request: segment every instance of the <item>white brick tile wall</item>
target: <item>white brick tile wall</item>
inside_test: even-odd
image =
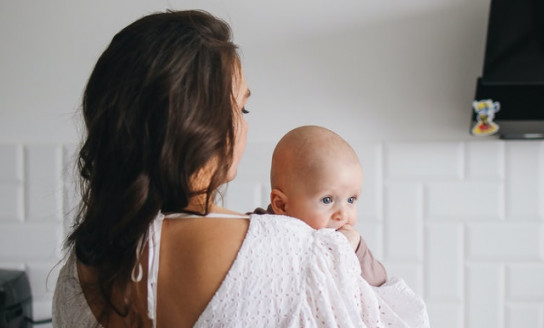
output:
[[[48,223],[31,223],[26,224],[2,224],[0,231],[0,261],[18,261],[22,260],[26,262],[31,261],[57,260],[60,259],[59,254],[60,246],[62,238],[62,228],[60,224]]]
[[[23,149],[21,145],[15,144],[0,144],[0,182],[23,182]]]
[[[36,300],[35,302],[33,299],[33,316],[35,321],[43,320],[52,318],[51,317],[51,301]],[[50,323],[46,324],[40,325],[39,326],[35,325],[36,327],[43,328],[51,328],[54,326]]]
[[[12,145],[3,143],[0,147],[0,222],[15,222],[23,220],[24,215],[23,172],[23,149],[21,145],[16,144]]]
[[[26,269],[24,262],[10,262],[0,261],[0,268],[4,269],[5,270],[20,270],[22,271]]]
[[[463,152],[463,144],[456,142],[446,142],[442,143],[434,142],[424,142],[420,143],[393,143],[385,146],[385,172],[387,178],[396,179],[442,179],[446,178],[451,179],[456,179],[460,178],[464,175]]]
[[[13,222],[22,221],[24,215],[23,205],[24,207],[23,199],[24,199],[22,183],[18,182],[4,182],[0,181],[0,222]]]
[[[531,264],[511,264],[507,266],[506,284],[507,286],[507,296],[510,301],[536,301],[544,303],[544,263],[537,264],[533,263]]]
[[[359,231],[361,235],[364,239],[375,258],[382,261],[384,257],[383,246],[383,223],[368,222],[367,220],[359,218],[355,226],[358,232]]]
[[[426,187],[426,216],[433,220],[496,220],[503,217],[503,186],[502,182],[482,181],[477,182],[469,181],[463,182],[436,182],[428,183]]]
[[[264,207],[265,206],[269,206],[267,205],[271,203],[270,202],[271,186],[267,184],[262,184],[262,189],[261,202],[263,209]]]
[[[62,207],[63,215],[63,227],[64,235],[67,235],[70,231],[73,224],[73,219],[78,209],[78,204],[81,198],[79,186],[77,182],[78,175],[76,163],[77,159],[77,147],[74,145],[67,145],[63,147],[63,170],[62,168],[63,175],[63,209]]]
[[[361,163],[363,171],[363,186],[358,205],[358,216],[360,219],[373,220],[381,220],[383,216],[383,203],[382,199],[383,189],[383,163],[382,146],[378,143],[364,143],[357,146],[355,149]]]
[[[428,301],[427,306],[429,317],[431,327],[448,328],[453,328],[464,327],[464,313],[463,304],[460,302],[446,302]]]
[[[481,141],[477,142],[470,142],[466,143],[466,178],[471,179],[496,180],[501,181],[504,177],[504,142],[496,141]]]
[[[447,301],[461,301],[463,297],[464,271],[463,269],[464,261],[463,250],[464,250],[463,227],[461,223],[448,223],[446,224],[430,224],[427,226],[425,242],[426,262],[427,264],[425,277],[427,296],[428,300]]]
[[[507,317],[507,323],[506,328],[529,327],[544,327],[544,316],[543,312],[544,307],[540,304],[508,304],[506,313]]]
[[[59,145],[31,145],[26,148],[25,164],[26,172],[25,186],[26,194],[26,219],[33,221],[54,220],[62,221],[62,147]]]
[[[479,224],[476,223],[467,225],[467,255],[470,260],[493,261],[542,261],[544,258],[544,250],[543,245],[544,233],[543,224],[539,223],[521,223],[517,224],[509,223],[499,223],[495,224],[483,223]]]
[[[422,202],[423,190],[421,184],[409,183],[388,183],[385,188],[384,210],[385,218],[385,230],[386,256],[388,260],[400,260],[423,261],[423,237]]]
[[[504,313],[504,270],[502,265],[498,264],[470,264],[467,269],[467,280],[466,289],[467,301],[465,305],[466,321],[466,328],[472,328],[493,327],[500,328],[504,327],[502,320]]]
[[[403,279],[411,288],[415,293],[423,297],[424,293],[424,286],[423,281],[424,277],[423,268],[421,264],[413,263],[402,263],[390,261],[384,261],[383,263],[386,268],[387,273],[389,278],[394,277]]]
[[[59,261],[42,262],[38,261],[30,261],[26,267],[26,272],[28,276],[32,292],[33,300],[44,300],[46,301],[52,298],[56,282],[60,269]]]
[[[509,220],[517,221],[538,220],[539,217],[540,205],[544,200],[544,193],[542,193],[542,187],[538,185],[541,180],[539,175],[543,173],[542,168],[544,164],[542,153],[544,150],[542,146],[542,142],[533,142],[511,142],[506,144],[506,179],[505,183],[506,199],[506,215]]]
[[[365,176],[357,226],[376,258],[383,262],[389,275],[403,278],[414,291],[424,297],[428,306],[432,327],[496,327],[500,328],[527,327],[544,327],[544,169],[544,142],[520,142],[487,140],[466,142],[361,142],[352,145],[361,159]],[[80,199],[72,176],[74,145],[40,144],[23,145],[15,143],[0,145],[0,268],[27,270],[34,293],[34,319],[43,319],[51,316],[51,297],[59,267],[54,267],[61,257],[61,246],[72,220],[72,210]],[[228,185],[224,201],[229,208],[243,212],[269,204],[269,168],[274,142],[249,143],[238,170],[238,177]],[[47,276],[52,268],[51,274],[46,288]]]

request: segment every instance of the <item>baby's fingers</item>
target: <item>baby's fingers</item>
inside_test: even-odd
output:
[[[360,235],[353,227],[349,225],[346,225],[337,230],[338,231],[344,235],[348,240],[350,244],[354,250],[356,249],[360,241],[361,236]]]

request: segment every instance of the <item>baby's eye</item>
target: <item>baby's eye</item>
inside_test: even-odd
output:
[[[247,114],[250,113],[244,106],[241,111],[242,111],[243,114]]]
[[[358,197],[353,196],[353,197],[348,198],[348,203],[352,204],[356,202],[357,198]]]
[[[332,198],[328,196],[329,197],[325,197],[321,199],[322,203],[327,204],[333,203],[332,202]]]

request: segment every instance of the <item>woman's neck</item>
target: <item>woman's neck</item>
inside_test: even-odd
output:
[[[184,212],[199,213],[201,214],[208,213],[234,214],[237,215],[242,214],[235,211],[230,210],[217,205],[218,204],[211,203],[208,205],[208,209],[206,212],[205,199],[196,199],[196,197],[190,201],[188,206],[184,208]]]

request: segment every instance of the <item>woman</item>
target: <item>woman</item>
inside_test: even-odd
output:
[[[288,217],[246,216],[217,206],[214,202],[218,187],[233,179],[246,142],[247,124],[244,119],[245,105],[250,94],[228,25],[207,13],[199,11],[184,11],[153,14],[140,19],[119,32],[97,62],[86,88],[82,108],[88,134],[79,154],[79,167],[83,185],[82,205],[73,230],[67,241],[69,256],[59,276],[54,297],[53,314],[55,327],[247,327],[269,327],[330,326],[362,327],[366,325],[403,324],[418,317],[412,312],[424,311],[424,305],[408,290],[388,294],[409,305],[401,307],[409,314],[391,310],[385,292],[380,295],[359,277],[359,266],[345,238],[335,231],[312,229],[300,221]],[[401,282],[392,287],[404,288]]]

